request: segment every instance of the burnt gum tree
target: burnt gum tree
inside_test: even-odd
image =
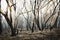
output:
[[[2,32],[2,23],[1,20],[2,22],[2,17],[0,13],[0,35]],[[1,3],[0,5],[0,11],[1,9]],[[0,0],[0,4],[1,2],[1,0]]]
[[[11,29],[11,35],[14,36],[16,35],[16,28],[13,27],[12,20],[12,15],[11,11],[12,13],[11,7],[15,5],[16,4],[14,4],[10,6],[9,4],[9,0],[6,0],[7,6],[7,8],[5,14],[0,10],[0,14],[2,14],[5,18],[7,22]],[[10,11],[10,20],[8,17],[8,7]]]

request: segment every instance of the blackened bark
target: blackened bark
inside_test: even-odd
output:
[[[6,15],[1,12],[0,12],[5,18],[7,22],[11,29],[11,35],[14,36],[16,35],[16,30],[13,26],[12,23]]]
[[[58,15],[53,26],[55,29],[57,26],[57,25]]]
[[[12,28],[11,31],[12,31],[11,34],[12,36],[16,36],[16,28]]]
[[[1,17],[1,13],[0,15],[0,35],[2,32],[2,28]],[[0,1],[0,11],[1,9],[1,0]]]
[[[39,23],[39,15],[38,18],[36,22],[37,26],[39,29],[40,31],[41,29]]]
[[[32,32],[34,32],[34,29],[36,21],[36,16],[35,12],[36,4],[36,0],[35,0],[34,11],[33,10],[34,17],[33,21]]]
[[[38,9],[37,10],[38,14],[38,18],[36,19],[36,23],[39,30],[41,30],[39,23],[39,4],[38,6],[39,2],[38,4],[39,1],[37,0]]]
[[[0,21],[0,35],[2,32],[2,25]]]
[[[1,17],[1,13],[0,15],[0,35],[2,32],[2,28]]]
[[[7,22],[11,29],[11,35],[14,36],[16,35],[16,28],[13,27],[12,22],[11,12],[11,8],[8,2],[8,0],[6,0],[8,7],[10,7],[10,19],[8,18],[8,14],[7,16],[8,10],[5,15],[3,12],[2,13],[0,9],[0,14],[2,14],[5,18]],[[0,29],[2,32],[2,27],[0,25]],[[0,22],[0,24],[1,24],[1,23]]]
[[[14,28],[11,22],[7,20],[9,19],[5,17],[7,22],[9,25],[11,29],[11,35],[14,36],[16,35],[16,28]]]
[[[34,31],[34,24],[33,22],[32,31],[33,33]]]

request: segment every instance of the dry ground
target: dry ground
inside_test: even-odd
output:
[[[0,40],[60,40],[60,28],[55,29],[54,27],[54,29],[50,31],[51,30],[47,29],[43,31],[36,31],[32,33],[30,32],[32,31],[23,31],[18,34],[18,35],[13,37],[7,34],[1,34],[0,36]]]

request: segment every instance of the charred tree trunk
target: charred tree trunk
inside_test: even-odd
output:
[[[1,17],[1,13],[0,15],[0,35],[2,32],[2,28]],[[1,3],[0,5],[0,11],[1,9]],[[0,0],[0,4],[1,2],[1,0]]]
[[[0,15],[0,35],[2,32],[2,28],[1,17],[1,13]]]
[[[39,19],[39,15],[38,18],[36,22],[37,24],[38,29],[39,28],[40,31],[41,29],[40,30]]]
[[[28,16],[26,20],[27,20],[27,24],[26,27],[28,31],[30,29],[31,31],[31,27],[29,19],[29,14],[27,13]]]
[[[35,0],[34,11],[33,10],[34,17],[33,21],[32,32],[34,32],[34,30],[36,19],[35,9],[36,7],[36,0]]]
[[[11,35],[14,36],[16,35],[16,28],[14,28],[10,20],[5,16],[5,18],[11,29]]]
[[[33,22],[32,31],[33,33],[34,31],[34,24]]]
[[[27,29],[28,31],[30,29],[31,31],[31,26],[27,18],[27,27],[26,25]]]
[[[39,2],[38,0],[37,0],[38,10],[37,8],[38,17],[36,23],[39,30],[42,30],[40,29],[39,20],[39,4],[38,6]]]
[[[11,12],[12,12],[11,8],[14,4],[10,6],[8,1],[10,0],[6,0],[7,4],[7,9],[5,13],[7,14],[4,14],[3,11],[2,13],[0,9],[0,14],[2,14],[5,18],[7,22],[11,29],[11,35],[14,36],[16,35],[16,29],[17,28],[13,27],[12,22],[12,16]],[[8,17],[8,6],[10,10],[10,20]],[[0,0],[0,1],[1,1],[2,0]]]
[[[7,22],[11,29],[11,35],[14,36],[16,35],[16,28],[13,27],[11,20],[8,20],[10,19],[6,16],[8,15],[3,14],[5,13],[0,12],[5,18]]]
[[[53,26],[55,29],[57,26],[57,25],[58,15]]]

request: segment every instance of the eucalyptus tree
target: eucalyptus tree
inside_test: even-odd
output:
[[[14,36],[16,35],[16,30],[13,24],[13,20],[12,15],[12,13],[13,15],[12,10],[16,10],[14,6],[15,4],[16,6],[16,3],[12,4],[10,1],[12,0],[0,0],[2,1],[0,2],[5,1],[6,5],[7,5],[6,8],[5,12],[3,12],[2,7],[3,7],[1,2],[1,7],[0,14],[2,14],[5,18],[7,22],[11,29],[11,35]],[[10,11],[10,15],[8,15],[9,13]],[[3,5],[5,5],[4,3]],[[12,9],[12,7],[13,7],[13,8]],[[8,13],[8,11],[9,11],[9,12]]]
[[[1,20],[2,22],[2,17],[0,13],[0,35],[2,32],[2,25]],[[0,11],[1,9],[1,0],[0,1]]]
[[[2,23],[1,20],[2,22],[2,17],[0,13],[0,35],[2,32]]]

